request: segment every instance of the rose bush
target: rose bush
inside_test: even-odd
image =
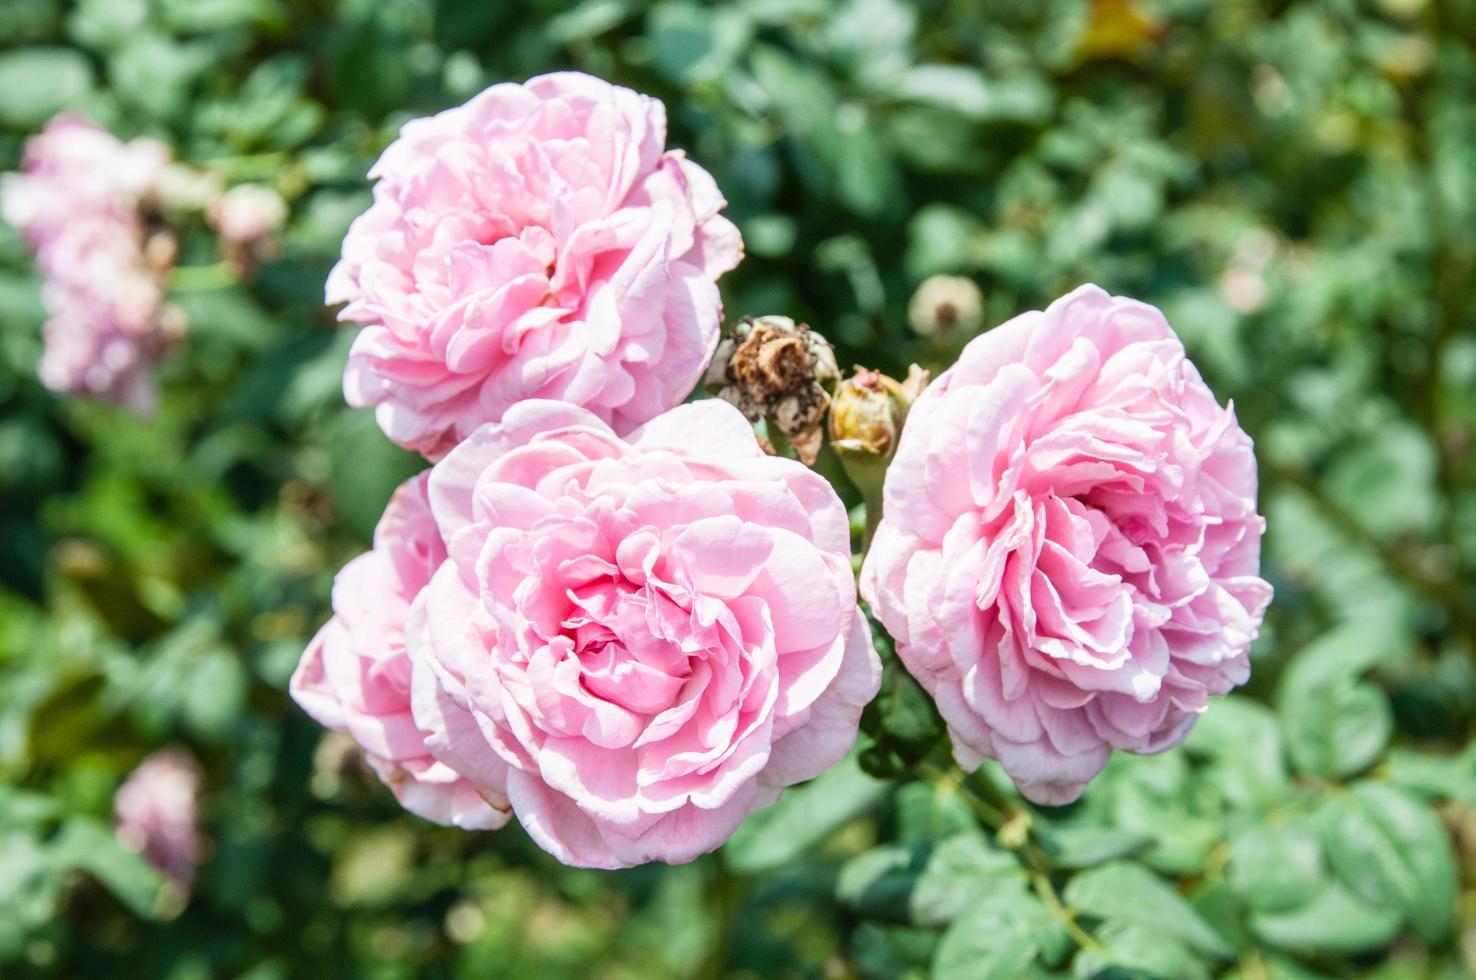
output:
[[[604,867],[689,860],[724,841],[751,810],[774,801],[784,786],[813,777],[839,760],[854,743],[860,711],[876,692],[881,673],[866,621],[856,607],[846,511],[827,482],[795,461],[764,455],[739,411],[714,400],[673,409],[623,439],[588,409],[545,400],[513,405],[501,423],[480,428],[432,469],[429,506],[450,554],[411,609],[412,706],[432,754],[490,795],[505,795],[533,839],[567,864]]]
[[[428,473],[410,479],[396,491],[376,529],[374,549],[349,562],[336,577],[332,597],[334,616],[317,632],[292,677],[290,691],[300,706],[328,729],[347,732],[363,749],[366,760],[405,808],[433,822],[477,830],[498,827],[508,822],[508,807],[502,794],[478,795],[477,788],[434,759],[425,746],[425,734],[416,725],[410,710],[411,664],[405,648],[405,624],[412,603],[446,557],[446,549],[430,511],[426,488]]]
[[[742,248],[737,228],[718,213],[725,203],[709,175],[677,150],[667,150],[665,110],[659,101],[586,75],[562,73],[493,86],[463,105],[408,124],[373,167],[374,203],[352,226],[326,288],[329,303],[347,303],[340,316],[366,325],[354,344],[344,382],[350,404],[377,407],[377,418],[390,439],[435,458],[484,422],[496,421],[521,398],[554,398],[585,406],[618,431],[626,431],[680,402],[695,385],[717,342],[722,308],[715,280],[738,263]]]
[[[1250,439],[1204,384],[1163,315],[1150,306],[1085,285],[1039,312],[1026,313],[976,339],[913,405],[885,484],[884,515],[862,573],[861,591],[897,642],[898,655],[939,705],[960,764],[972,770],[984,756],[997,759],[1031,800],[1053,804],[1074,800],[1115,749],[1155,753],[1182,741],[1210,696],[1224,694],[1249,676],[1248,654],[1272,590],[1258,575],[1263,520],[1256,512],[1256,467]]]

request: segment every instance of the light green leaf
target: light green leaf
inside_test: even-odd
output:
[[[1330,779],[1344,778],[1364,770],[1377,761],[1392,732],[1393,720],[1388,701],[1380,689],[1358,678],[1371,665],[1392,655],[1390,638],[1361,626],[1348,626],[1329,632],[1298,652],[1283,676],[1277,694],[1278,711],[1292,760],[1299,770]]]
[[[1227,944],[1198,914],[1187,901],[1150,871],[1139,865],[1119,862],[1100,866],[1077,875],[1067,885],[1062,897],[1068,905],[1079,912],[1106,921],[1140,926],[1180,940],[1195,950],[1221,958],[1228,958],[1232,953]]]
[[[949,110],[975,122],[1009,121],[1014,122],[1039,122],[1048,117],[1053,107],[1054,98],[1051,88],[1036,75],[1020,75],[1005,79],[990,79],[976,68],[960,65],[933,64],[914,67],[900,77],[889,93],[897,99]]]
[[[1388,943],[1399,930],[1401,916],[1393,910],[1369,904],[1338,883],[1330,882],[1305,903],[1285,911],[1252,915],[1249,924],[1252,932],[1264,941],[1292,952],[1353,955],[1379,949]]]
[[[932,852],[911,896],[912,919],[918,925],[937,925],[951,921],[985,896],[1001,888],[1020,872],[1018,861],[1007,852],[997,849],[978,833],[957,834],[938,845]]]
[[[1137,854],[1151,846],[1153,842],[1152,836],[1143,832],[1112,827],[1083,825],[1041,826],[1037,836],[1040,844],[1055,867],[1066,869],[1081,869]]]
[[[1101,978],[1121,976],[1124,969],[1130,977],[1171,978],[1175,980],[1198,980],[1212,976],[1211,967],[1189,948],[1150,925],[1124,922],[1109,922],[1096,932],[1096,938],[1103,944],[1103,949],[1084,949],[1075,957],[1072,966],[1074,976],[1081,978]]]
[[[79,51],[56,47],[32,47],[0,53],[0,123],[18,128],[36,128],[60,110],[76,102],[90,89],[93,79],[93,71],[87,59]]]
[[[1198,720],[1185,745],[1187,752],[1212,760],[1216,786],[1230,799],[1242,806],[1266,809],[1282,800],[1290,788],[1280,732],[1275,715],[1264,706],[1245,697],[1229,697],[1212,703]]]
[[[1014,887],[997,890],[980,898],[945,931],[933,962],[931,974],[933,980],[1012,980],[1025,974],[1031,964],[1043,956],[1052,959],[1058,955],[1065,938],[1055,918],[1022,884],[1015,883]]]
[[[1295,908],[1310,899],[1324,885],[1325,875],[1318,829],[1310,819],[1301,819],[1273,825],[1257,821],[1236,831],[1230,838],[1231,859],[1227,871],[1229,883],[1239,897],[1254,909],[1267,912]]]
[[[1429,943],[1444,942],[1451,930],[1456,903],[1457,867],[1449,839],[1439,819],[1428,807],[1404,791],[1382,783],[1362,782],[1330,804],[1332,810],[1323,832],[1330,865],[1339,878],[1355,893],[1374,904],[1402,909],[1410,926]]]

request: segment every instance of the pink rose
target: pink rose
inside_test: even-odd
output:
[[[750,811],[776,800],[782,787],[812,778],[841,759],[855,741],[861,708],[876,692],[881,675],[866,621],[855,605],[846,511],[828,483],[795,461],[764,455],[742,414],[722,401],[705,401],[672,409],[623,439],[591,411],[564,403],[531,400],[510,407],[499,424],[482,427],[434,467],[430,479],[431,508],[451,554],[411,610],[412,709],[436,757],[491,792],[505,792],[521,822],[540,845],[569,865],[610,868],[652,861],[685,862],[722,844]]]
[[[255,247],[267,241],[285,224],[288,212],[287,204],[276,191],[264,185],[243,184],[233,187],[211,200],[206,209],[206,218],[209,224],[227,244],[232,246]]]
[[[1255,511],[1256,467],[1250,439],[1208,390],[1160,311],[1085,285],[1042,311],[1026,313],[974,340],[913,406],[885,484],[885,513],[862,572],[861,591],[896,640],[902,661],[935,699],[952,735],[956,758],[971,770],[986,756],[997,759],[1029,798],[1042,803],[1071,802],[1103,766],[1113,748],[1148,754],[1181,742],[1211,695],[1223,694],[1249,677],[1248,655],[1272,590],[1257,574],[1263,521]]]
[[[432,822],[472,829],[499,828],[508,821],[507,803],[501,793],[480,797],[475,787],[432,757],[410,711],[410,662],[405,649],[405,625],[411,604],[447,556],[426,496],[427,472],[398,487],[376,529],[374,549],[349,562],[335,578],[332,603],[335,614],[312,640],[291,680],[290,693],[303,709],[326,728],[347,732],[363,749],[368,762],[405,808]]]
[[[679,152],[665,150],[665,110],[659,101],[579,73],[559,73],[489,88],[464,105],[408,123],[369,173],[376,180],[373,205],[351,227],[327,286],[328,303],[347,302],[340,317],[366,325],[353,346],[345,378],[345,395],[353,406],[378,406],[377,419],[392,440],[435,458],[522,399],[553,398],[584,406],[622,433],[682,401],[695,385],[717,342],[722,308],[715,280],[738,263],[742,249],[737,229],[718,213],[725,203],[709,175]]]
[[[115,832],[123,846],[143,856],[177,887],[186,890],[190,887],[205,844],[198,825],[198,799],[201,787],[201,773],[193,758],[182,749],[165,749],[148,756],[120,786],[114,797]]]
[[[50,315],[45,328],[45,350],[39,371],[43,383],[54,390],[96,396],[147,413],[155,397],[149,368],[165,350],[176,326],[164,304],[164,269],[149,257],[140,206],[169,162],[168,148],[153,140],[139,139],[126,144],[82,118],[61,114],[26,144],[22,174],[6,175],[0,190],[0,209],[33,249],[44,280],[42,297]]]

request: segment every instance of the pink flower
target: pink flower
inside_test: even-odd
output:
[[[345,379],[345,395],[353,406],[378,406],[377,419],[392,440],[435,458],[523,398],[553,398],[584,406],[622,433],[682,401],[700,377],[718,339],[721,306],[715,280],[738,263],[742,248],[736,228],[718,213],[725,203],[709,175],[679,152],[665,150],[665,109],[659,101],[580,73],[559,73],[489,88],[463,106],[408,123],[369,173],[376,180],[373,206],[353,223],[327,287],[328,303],[347,302],[340,316],[366,325],[354,343]]]
[[[57,391],[93,395],[147,413],[155,400],[150,368],[167,347],[174,324],[164,304],[164,270],[149,257],[140,205],[169,161],[168,149],[156,141],[141,139],[124,144],[84,119],[62,114],[27,143],[21,174],[7,175],[0,187],[0,206],[7,221],[18,227],[33,250],[45,281],[42,295],[50,316],[45,328],[46,346],[39,372],[43,383]]]
[[[885,484],[885,513],[862,572],[861,591],[896,640],[902,661],[934,698],[951,731],[956,759],[971,770],[986,756],[997,759],[1029,798],[1044,804],[1074,800],[1115,749],[1158,752],[1181,742],[1211,695],[1222,695],[1249,677],[1248,655],[1272,590],[1257,574],[1263,521],[1255,511],[1256,469],[1251,440],[1216,402],[1158,309],[1086,285],[1039,312],[1027,313],[976,339],[913,406]]]
[[[764,455],[741,412],[713,399],[671,409],[623,440],[590,410],[537,399],[510,407],[499,425],[483,426],[432,469],[430,506],[451,554],[411,610],[414,714],[437,758],[492,792],[505,791],[520,821],[539,844],[569,865],[610,868],[651,861],[684,862],[721,844],[750,812],[775,800],[783,787],[815,776],[842,758],[854,742],[861,709],[879,687],[879,664],[854,596],[846,510],[827,482],[794,461]]]
[[[212,200],[206,208],[206,220],[229,246],[256,247],[264,244],[281,229],[287,218],[287,204],[275,190],[262,185],[243,184],[231,188]]]
[[[506,799],[499,793],[481,797],[472,785],[432,757],[410,711],[410,662],[405,649],[405,625],[411,604],[446,557],[446,550],[432,516],[426,494],[427,472],[398,487],[376,529],[374,549],[346,564],[335,580],[332,601],[335,614],[312,640],[290,682],[291,695],[314,719],[329,729],[347,732],[364,750],[365,758],[406,809],[436,823],[474,829],[501,827],[508,819]]]
[[[125,847],[142,855],[178,888],[189,890],[205,844],[198,826],[198,799],[201,787],[201,773],[193,758],[182,749],[166,749],[154,753],[145,759],[117,790],[114,799],[115,826],[118,839]]]

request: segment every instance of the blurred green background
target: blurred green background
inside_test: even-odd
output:
[[[508,3],[436,0],[6,0],[0,3],[0,169],[14,169],[24,139],[60,108],[80,109],[121,136],[152,135],[229,181],[270,182],[293,206],[282,253],[247,284],[222,276],[203,225],[184,236],[174,297],[190,318],[188,343],[162,367],[163,408],[152,421],[47,394],[34,378],[42,312],[35,273],[13,229],[0,229],[0,974],[90,977],[895,977],[1465,977],[1476,973],[1476,185],[1476,5],[1462,0],[955,0]],[[663,98],[673,138],[717,176],[750,255],[724,282],[728,314],[789,313],[835,341],[843,364],[946,366],[966,337],[921,340],[907,328],[907,299],[929,274],[961,273],[981,286],[989,326],[1088,280],[1163,306],[1214,388],[1257,440],[1269,528],[1264,572],[1278,590],[1246,690],[1212,707],[1185,748],[1154,758],[1118,757],[1077,806],[1029,810],[991,770],[963,784],[947,767],[934,716],[895,665],[865,725],[864,773],[851,764],[751,820],[723,853],[687,866],[606,873],[563,869],[514,827],[486,836],[437,828],[410,817],[284,694],[304,641],[325,617],[332,573],[362,548],[393,485],[419,467],[341,400],[340,378],[352,331],[334,327],[320,288],[347,224],[370,200],[365,170],[404,120],[462,101],[487,84],[573,66]],[[106,832],[114,788],[145,753],[186,744],[205,765],[204,828],[214,843],[186,908],[158,901],[158,881]]]

